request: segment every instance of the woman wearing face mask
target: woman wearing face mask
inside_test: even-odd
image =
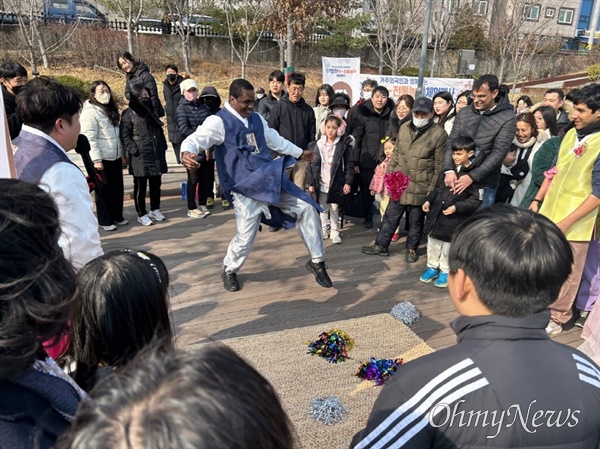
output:
[[[165,218],[160,211],[161,175],[167,172],[166,154],[167,144],[162,127],[162,123],[154,111],[148,90],[142,86],[135,84],[131,86],[129,107],[123,112],[120,128],[121,140],[127,152],[129,161],[129,172],[134,178],[134,199],[139,222],[144,226],[149,226],[153,224],[152,220],[163,221]],[[146,192],[148,184],[150,192],[150,213],[146,209]]]
[[[100,192],[96,192],[96,202],[98,222],[106,232],[117,230],[116,225],[125,225],[129,222],[123,218],[123,205],[124,193],[122,167],[126,160],[123,156],[123,149],[120,138],[120,115],[109,86],[103,80],[96,80],[91,85],[88,100],[84,103],[80,117],[81,133],[87,137],[91,147],[90,156],[98,173],[102,176],[103,186]]]
[[[193,133],[211,114],[209,108],[203,103],[199,97],[198,83],[195,80],[189,79],[184,81],[180,84],[182,96],[175,113],[175,119],[183,140]],[[201,154],[200,166],[196,169],[187,169],[187,180],[186,193],[188,208],[187,216],[193,218],[204,218],[210,214],[207,205],[207,200],[209,196],[212,200],[212,181],[208,186],[206,182],[202,182],[202,177],[206,178],[207,174],[202,172],[203,166],[208,165],[207,160],[207,152]],[[196,194],[197,190],[199,207],[196,205]]]

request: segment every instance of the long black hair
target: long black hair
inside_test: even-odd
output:
[[[0,179],[0,380],[10,378],[30,368],[37,357],[44,357],[42,342],[61,337],[67,328],[67,322],[77,313],[75,271],[70,262],[66,259],[58,242],[61,235],[58,210],[52,197],[36,185],[13,179]]]
[[[120,116],[117,104],[114,100],[111,89],[105,81],[101,80],[97,80],[91,83],[88,99],[90,103],[102,109],[102,110],[109,119],[109,120],[113,126],[118,126],[120,121]],[[99,85],[105,86],[109,91],[111,95],[110,99],[108,104],[103,104],[97,101],[95,97],[95,91]]]

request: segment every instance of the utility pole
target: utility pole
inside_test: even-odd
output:
[[[416,98],[422,97],[425,71],[425,67],[427,62],[427,49],[429,37],[429,31],[430,27],[432,6],[433,0],[427,0],[426,5],[425,19],[424,26],[422,44],[420,59],[419,75],[418,80],[418,84],[416,92]],[[596,1],[600,2],[600,0]]]

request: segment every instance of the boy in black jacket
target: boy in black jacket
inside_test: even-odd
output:
[[[427,262],[428,268],[419,279],[422,283],[430,283],[436,278],[434,285],[441,288],[447,287],[448,265],[448,257],[452,234],[459,224],[476,211],[481,204],[479,188],[472,184],[458,195],[452,189],[444,184],[445,173],[441,173],[435,188],[428,196],[422,207],[423,211],[428,214],[425,222],[424,233],[428,236],[427,251]],[[474,140],[467,136],[460,136],[452,143],[452,157],[454,165],[454,170],[458,178],[466,174],[480,163],[484,153],[477,149]]]
[[[452,301],[460,315],[451,325],[458,338],[458,344],[402,365],[386,384],[375,404],[365,430],[354,437],[352,447],[356,449],[381,448],[526,448],[597,449],[600,441],[600,370],[592,360],[574,348],[552,341],[544,331],[550,316],[548,308],[557,298],[562,285],[569,276],[573,255],[569,243],[558,227],[545,217],[510,205],[496,204],[469,217],[457,230],[452,240],[449,258],[449,290]]]

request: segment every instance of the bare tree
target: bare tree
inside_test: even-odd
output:
[[[526,0],[507,0],[501,8],[495,8],[491,15],[490,26],[490,49],[493,55],[497,58],[498,66],[497,76],[501,82],[505,82],[506,74],[510,73],[514,84],[523,76],[535,56],[545,52],[554,53],[560,48],[561,39],[554,27],[556,23],[556,18],[544,12],[539,4],[533,4]],[[557,2],[555,10],[559,9],[562,4]]]
[[[61,37],[57,39],[51,44],[47,45],[44,38],[41,27],[43,26],[43,4],[34,0],[4,0],[4,7],[15,14],[17,18],[19,29],[19,33],[25,44],[27,49],[27,54],[18,53],[30,64],[33,73],[38,73],[38,64],[41,61],[44,68],[48,69],[50,66],[49,54],[57,50],[69,40],[79,24],[79,19],[68,25]]]
[[[127,26],[126,30],[127,34],[128,50],[130,53],[134,54],[134,33],[141,18],[143,13],[145,4],[151,3],[146,0],[102,0],[98,2],[103,5],[108,10],[117,14],[125,19]]]
[[[267,22],[265,21],[268,11],[268,3],[262,0],[232,0],[222,4],[222,13],[224,14],[227,28],[227,32],[230,40],[232,50],[241,64],[241,77],[246,78],[246,67],[250,56],[257,47],[263,35],[265,34]]]
[[[419,35],[422,31],[423,21],[425,10],[425,0],[368,0],[373,23],[376,31],[376,41],[370,43],[379,60],[379,71],[381,75],[384,67],[390,68],[393,75],[397,75],[401,69],[407,65],[412,55],[419,47]]]

